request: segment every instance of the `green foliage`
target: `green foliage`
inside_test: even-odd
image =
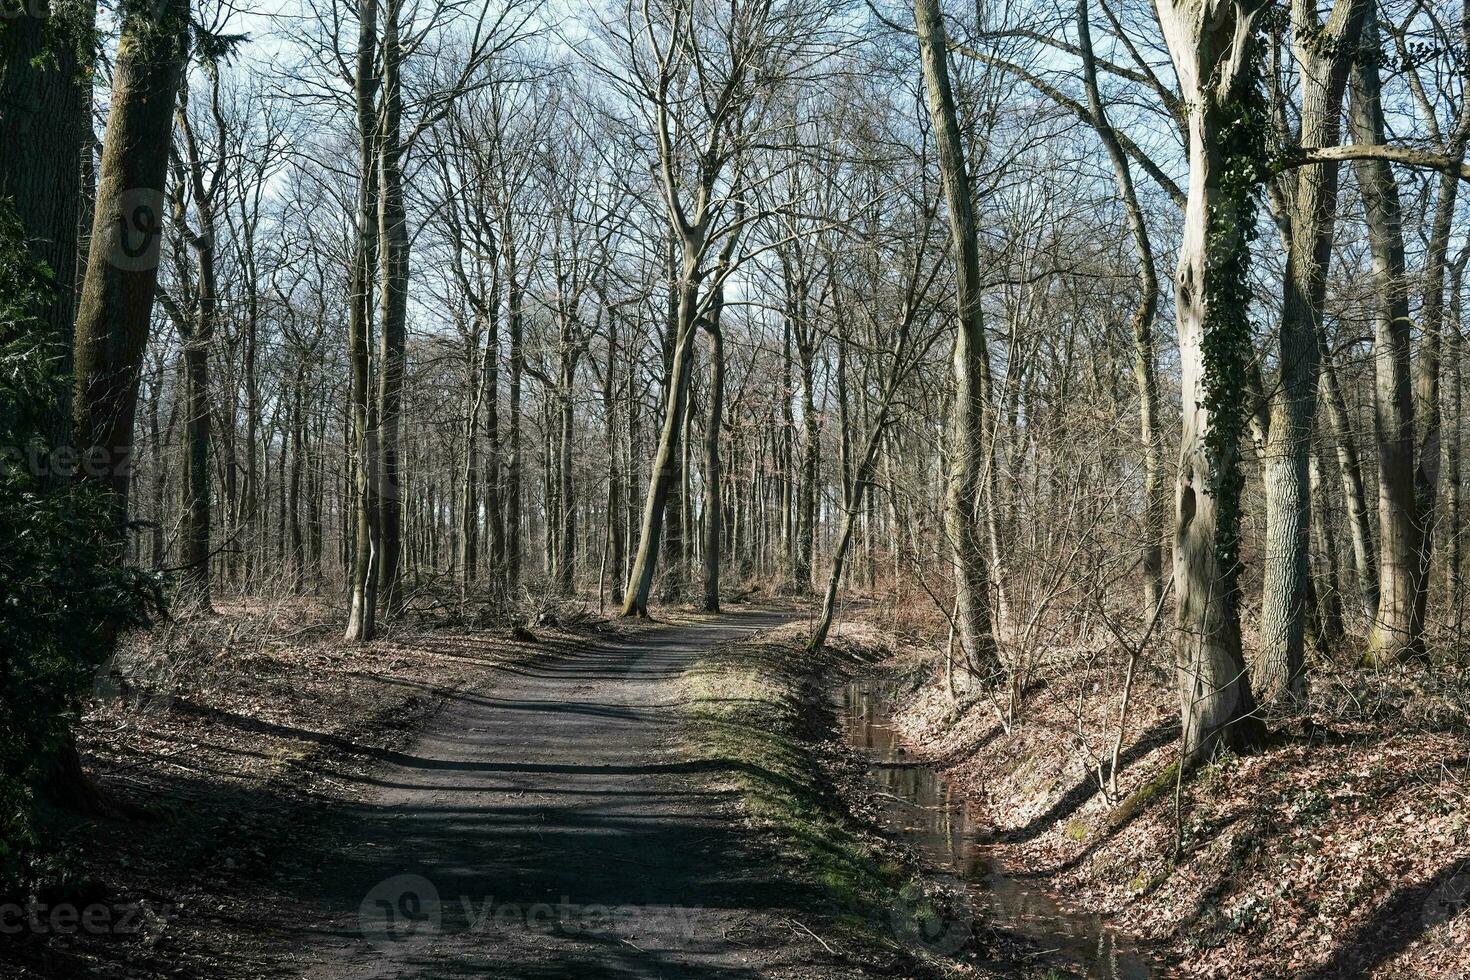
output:
[[[1254,80],[1260,77],[1259,63],[1242,76],[1248,81],[1226,103],[1206,107],[1222,147],[1216,179],[1221,198],[1210,213],[1205,276],[1206,310],[1202,344],[1204,404],[1211,420],[1204,438],[1217,510],[1216,551],[1223,569],[1227,595],[1232,601],[1241,566],[1241,494],[1245,480],[1236,460],[1248,417],[1253,332],[1249,316],[1251,243],[1257,237],[1258,193],[1269,172],[1266,138],[1269,130],[1265,101]],[[1251,45],[1253,61],[1259,62],[1263,46],[1257,37]]]
[[[110,638],[121,625],[142,620],[156,591],[148,579],[124,567],[104,491],[51,477],[45,464],[50,447],[46,431],[66,390],[58,344],[32,316],[49,289],[49,273],[32,262],[7,202],[0,202],[0,451],[0,530],[4,541],[0,551],[0,890],[32,887],[39,869],[38,793],[50,761],[73,723],[95,672],[110,651]]]

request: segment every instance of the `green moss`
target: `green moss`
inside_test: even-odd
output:
[[[768,835],[780,858],[783,873],[805,888],[805,895],[795,899],[826,919],[827,936],[840,935],[849,955],[873,962],[888,960],[909,976],[933,976],[936,969],[929,957],[905,943],[895,910],[902,912],[901,926],[923,928],[944,918],[917,886],[918,879],[847,809],[820,758],[828,747],[833,720],[818,692],[826,671],[849,659],[839,650],[812,654],[793,642],[787,645],[758,637],[712,650],[682,679],[685,719],[684,744],[693,761],[706,764],[740,792],[743,809]]]
[[[885,899],[895,895],[905,882],[903,871],[860,835],[861,828],[846,811],[814,753],[820,740],[819,721],[803,708],[803,692],[813,685],[824,664],[821,656],[778,643],[753,640],[716,649],[683,677],[687,744],[693,758],[727,772],[742,796],[745,807],[758,824],[772,832],[779,848],[795,859],[789,866],[839,912],[864,919],[880,914]]]
[[[1173,792],[1178,780],[1179,764],[1175,762],[1168,765],[1121,803],[1111,814],[1109,822],[1113,828],[1120,827],[1134,819],[1155,801]]]

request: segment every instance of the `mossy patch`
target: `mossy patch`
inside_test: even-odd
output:
[[[837,756],[832,734],[835,719],[824,695],[824,680],[849,659],[840,651],[807,652],[796,639],[777,633],[714,649],[683,676],[681,698],[686,719],[684,742],[692,759],[726,775],[720,781],[738,790],[744,815],[765,834],[783,873],[807,892],[798,900],[819,918],[832,950],[850,962],[914,978],[951,975],[952,967],[971,977],[974,968],[933,954],[931,946],[908,941],[910,932],[929,938],[944,915],[915,869],[849,810],[828,768]]]

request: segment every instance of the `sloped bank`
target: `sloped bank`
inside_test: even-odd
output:
[[[1176,779],[1177,703],[1172,674],[1163,663],[1141,664],[1132,692],[1116,787],[1107,787],[1106,764],[1116,732],[1123,661],[1101,649],[1058,652],[1007,718],[1007,708],[983,697],[955,698],[942,678],[931,645],[911,644],[897,661],[908,681],[893,694],[892,721],[911,758],[933,765],[949,786],[970,799],[988,828],[988,851],[1014,873],[1026,873],[1072,912],[1103,914],[1170,965],[1168,975],[1241,978],[1470,977],[1470,791],[1463,678],[1450,668],[1374,674],[1335,665],[1302,715],[1277,725],[1270,746],[1254,755],[1222,759],[1181,782]],[[880,620],[867,628],[882,635]]]

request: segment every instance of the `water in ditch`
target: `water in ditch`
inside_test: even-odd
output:
[[[915,848],[938,871],[959,881],[989,923],[1028,938],[1042,949],[1054,951],[1086,977],[1102,980],[1147,980],[1155,975],[1150,962],[1113,931],[1102,916],[1065,912],[1045,891],[1005,872],[985,844],[986,829],[935,769],[909,761],[889,723],[891,695],[884,683],[861,679],[844,687],[839,706],[848,744],[867,758],[870,778],[879,792],[887,828]]]

